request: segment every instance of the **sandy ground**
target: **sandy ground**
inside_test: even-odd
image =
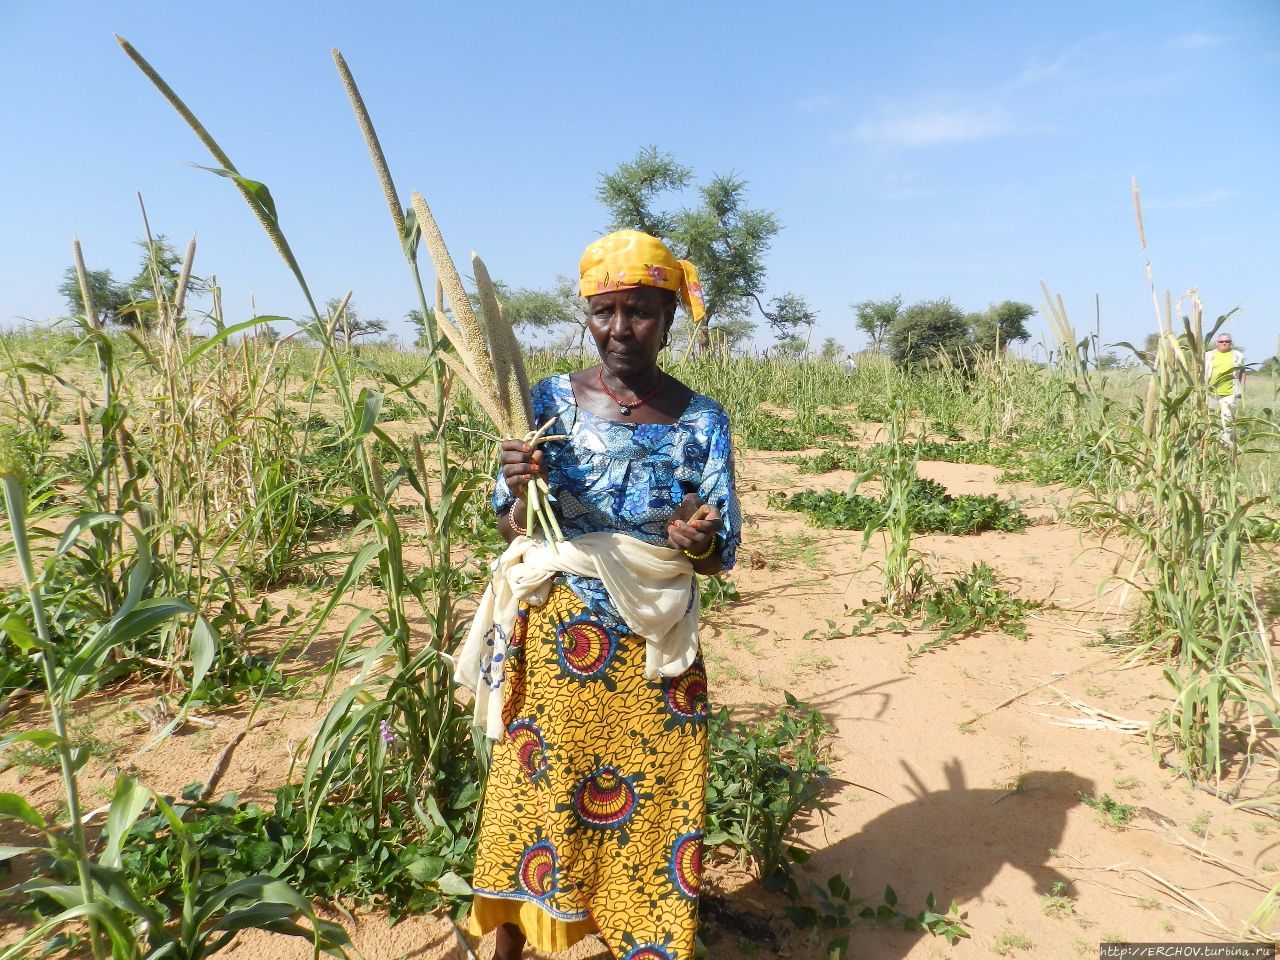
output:
[[[1191,788],[1157,763],[1144,736],[1089,726],[1082,704],[1142,722],[1159,712],[1166,687],[1157,667],[1124,667],[1116,653],[1099,644],[1099,629],[1121,626],[1126,598],[1111,580],[1119,560],[1078,529],[1059,520],[1063,492],[1029,485],[997,485],[994,467],[922,463],[920,474],[943,482],[951,492],[996,492],[1021,499],[1038,522],[1021,533],[920,537],[914,542],[936,573],[961,572],[980,559],[992,565],[1019,594],[1049,604],[1031,616],[1025,641],[998,634],[972,635],[911,660],[910,650],[934,634],[883,630],[849,636],[850,609],[880,593],[878,540],[863,552],[860,533],[817,530],[765,504],[769,492],[810,487],[844,489],[853,475],[799,476],[783,454],[746,453],[739,463],[747,535],[733,579],[743,600],[705,622],[703,640],[715,699],[743,717],[771,713],[788,692],[818,707],[834,727],[831,814],[808,825],[801,841],[815,852],[804,873],[818,883],[837,873],[874,906],[888,884],[904,909],[920,909],[931,892],[943,906],[955,900],[971,926],[972,938],[953,947],[941,939],[863,924],[854,929],[850,956],[868,959],[1001,956],[1094,957],[1101,941],[1227,940],[1280,878],[1280,823]],[[151,733],[134,711],[157,693],[138,688],[95,695],[78,704],[75,726],[117,746],[112,756],[91,760],[82,779],[87,809],[105,803],[116,770],[130,770],[155,789],[171,790],[206,779],[224,746],[245,727],[243,706],[218,713],[214,728],[187,727],[152,751],[140,752]],[[725,896],[732,919],[704,923],[704,937],[714,958],[824,958],[826,936],[797,932],[781,912],[783,904],[730,864],[712,863],[707,883]],[[305,699],[269,706],[235,751],[220,790],[261,798],[286,776],[293,752],[319,722],[321,703]],[[391,928],[379,913],[365,913],[347,927],[368,960],[467,957],[467,950],[446,920],[413,917]],[[11,768],[0,773],[0,791],[16,791],[51,812],[60,798],[60,782],[48,770]],[[287,960],[311,955],[302,943],[266,934],[243,935],[225,955],[241,960]],[[1108,826],[1080,797],[1105,794],[1140,808],[1137,818],[1124,830]],[[1276,771],[1255,770],[1243,794],[1261,795]],[[566,957],[608,958],[602,944],[588,940]],[[0,919],[0,942],[14,939],[16,928]],[[0,844],[14,842],[13,830],[0,825]],[[310,651],[309,662],[323,663],[326,650]]]

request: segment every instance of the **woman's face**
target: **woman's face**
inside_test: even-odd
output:
[[[590,297],[588,303],[588,328],[595,342],[603,364],[614,376],[623,377],[639,374],[654,368],[665,336],[674,318],[674,295],[669,291],[647,286],[640,286],[632,289],[603,293]]]

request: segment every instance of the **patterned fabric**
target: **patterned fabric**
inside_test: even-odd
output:
[[[700,659],[676,678],[645,679],[646,639],[627,630],[598,579],[558,575],[544,605],[522,607],[508,646],[503,720],[508,736],[495,744],[487,783],[473,885],[472,931],[481,934],[505,922],[519,925],[534,948],[547,952],[562,951],[590,931],[599,931],[615,957],[627,960],[693,960],[705,812],[708,700],[706,674]],[[717,403],[696,393],[676,424],[615,423],[578,409],[567,375],[543,380],[532,389],[536,422],[559,418],[553,431],[569,437],[544,447],[546,476],[566,538],[598,531],[620,532],[665,545],[667,520],[685,494],[692,492],[718,508],[724,522],[718,555],[726,568],[733,566],[741,530],[727,415]],[[499,475],[493,499],[495,511],[506,510],[514,499]]]
[[[513,677],[503,709],[509,737],[495,745],[488,779],[473,886],[477,895],[471,929],[480,934],[501,923],[519,923],[534,948],[549,952],[563,949],[596,928],[615,956],[649,960],[693,960],[705,808],[708,706],[706,676],[700,660],[678,677],[650,681],[644,677],[645,639],[604,624],[565,583],[557,583],[543,606],[523,609],[509,650],[508,669]],[[556,922],[529,917],[530,904]]]
[[[642,286],[650,286],[677,292],[684,307],[695,323],[703,321],[706,312],[696,267],[690,261],[677,259],[662,241],[650,235],[635,230],[620,230],[599,239],[587,247],[580,261],[580,295],[584,297]]]
[[[568,439],[543,445],[546,480],[556,504],[556,512],[566,538],[594,531],[624,532],[650,543],[666,545],[666,524],[685,494],[692,492],[719,510],[722,520],[720,559],[725,569],[733,567],[741,534],[740,510],[733,484],[733,463],[728,415],[717,402],[696,392],[676,424],[669,425],[614,422],[577,407],[568,374],[542,380],[532,389],[532,405],[536,424],[559,418],[552,434],[568,434]],[[570,586],[599,617],[616,629],[624,626],[598,579],[569,577]],[[499,472],[492,501],[496,513],[507,511],[514,499]]]

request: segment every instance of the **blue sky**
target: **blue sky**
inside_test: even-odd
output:
[[[480,250],[494,275],[516,286],[541,286],[574,271],[582,249],[606,223],[595,193],[599,175],[654,143],[705,176],[732,169],[751,182],[750,203],[774,211],[785,226],[769,255],[768,293],[801,292],[820,311],[816,335],[858,346],[849,303],[901,294],[907,302],[950,295],[965,310],[1012,298],[1040,306],[1039,280],[1061,293],[1078,328],[1092,328],[1096,293],[1100,297],[1103,340],[1139,339],[1155,325],[1130,199],[1130,177],[1140,180],[1156,285],[1177,295],[1196,286],[1211,314],[1240,306],[1230,328],[1253,359],[1272,354],[1280,328],[1280,3],[1268,0],[1205,3],[690,3],[686,7],[571,3],[77,3],[0,1],[0,79],[7,144],[0,154],[0,327],[65,312],[56,290],[78,233],[90,266],[132,276],[142,231],[135,193],[144,195],[153,229],[183,243],[198,233],[197,273],[217,275],[229,319],[302,313],[301,297],[259,227],[227,182],[188,165],[211,162],[196,139],[116,46],[112,33],[128,38],[178,90],[246,175],[269,184],[297,256],[319,297],[354,291],[353,304],[399,329],[415,298],[379,192],[328,51],[340,47],[361,86],[403,196],[418,188],[430,201],[457,259]]]

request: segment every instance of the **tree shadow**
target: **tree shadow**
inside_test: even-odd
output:
[[[823,887],[834,874],[843,877],[855,895],[878,907],[886,887],[893,887],[899,911],[918,914],[932,892],[941,913],[955,900],[961,907],[981,900],[991,883],[1007,865],[1029,876],[1038,894],[1077,895],[1071,880],[1053,867],[1050,862],[1063,837],[1068,812],[1079,803],[1079,796],[1094,792],[1093,781],[1064,770],[1042,770],[1023,773],[1014,789],[968,787],[960,761],[945,764],[946,789],[929,790],[907,762],[901,763],[910,782],[904,786],[912,798],[871,819],[854,835],[817,851],[800,871],[802,888],[810,881]],[[852,932],[848,955],[865,960],[901,960],[926,933],[908,933],[859,920]],[[762,905],[776,915],[788,902],[763,891],[759,883],[748,884],[727,897],[734,914],[760,914]],[[747,957],[768,944],[723,928],[711,953],[718,958]],[[818,947],[840,931],[819,932],[812,936]],[[790,921],[778,915],[772,919],[776,927],[791,927]],[[797,944],[807,939],[804,933],[791,934]]]

